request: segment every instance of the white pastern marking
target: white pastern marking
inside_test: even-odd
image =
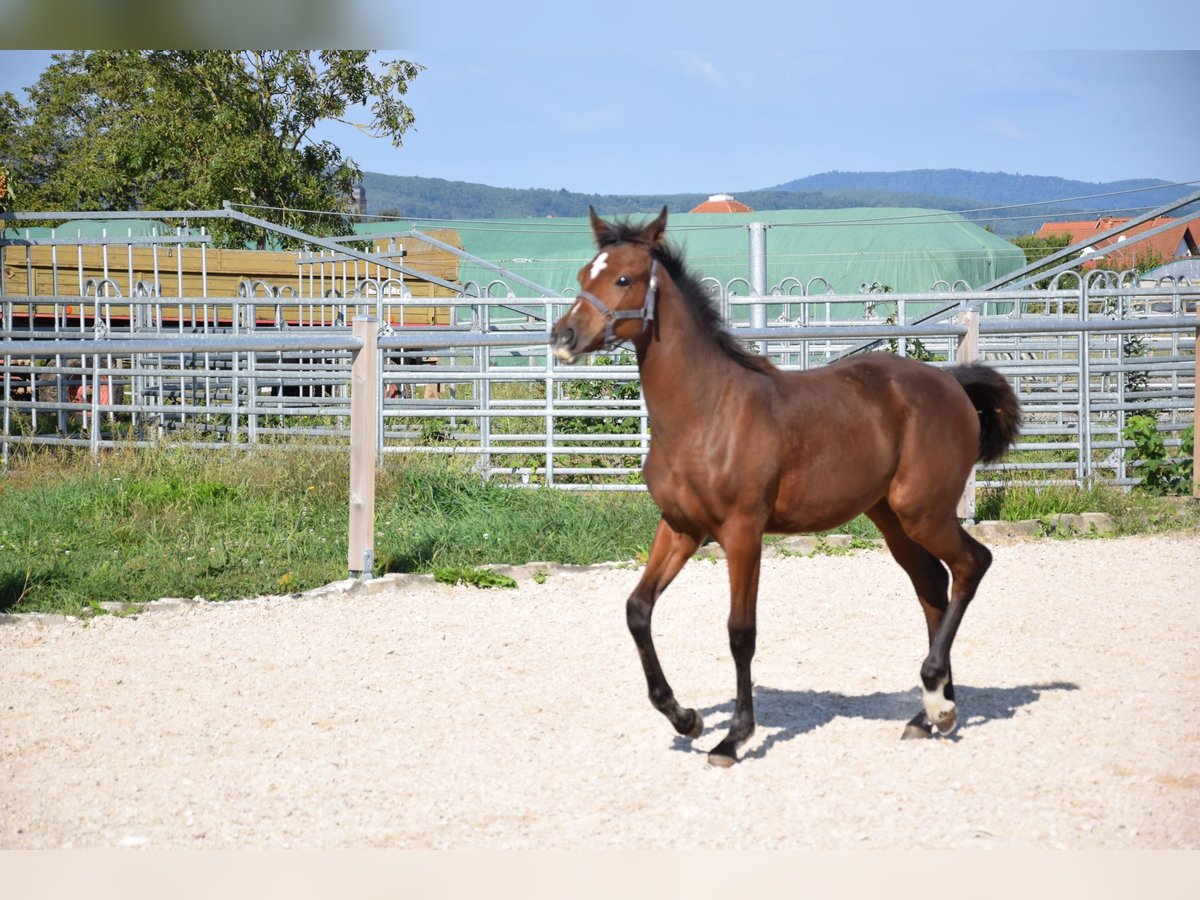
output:
[[[607,267],[607,252],[601,252],[594,260],[591,266],[590,273],[590,279],[593,280]]]
[[[929,719],[936,725],[946,722],[955,710],[955,703],[945,697],[944,690],[949,680],[948,678],[941,678],[933,691],[925,690],[923,698],[924,708]]]

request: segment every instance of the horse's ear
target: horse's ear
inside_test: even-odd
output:
[[[665,204],[658,217],[651,222],[642,230],[641,237],[652,247],[657,246],[661,243],[666,229],[668,213],[668,208]]]
[[[593,206],[589,205],[589,216],[594,235],[598,246],[603,247],[616,242],[615,234],[611,225],[599,217],[595,211]]]

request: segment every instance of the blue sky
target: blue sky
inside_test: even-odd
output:
[[[511,0],[501,3],[416,5],[398,17],[378,0],[345,0],[343,6],[378,43],[405,49],[381,52],[426,65],[407,95],[417,120],[400,149],[339,124],[322,129],[366,170],[517,187],[536,187],[600,193],[734,192],[767,187],[818,172],[952,167],[1071,178],[1095,182],[1144,177],[1181,181],[1200,180],[1200,116],[1194,93],[1200,82],[1200,50],[1185,48],[1200,32],[1200,14],[1192,3],[1089,3],[1077,14],[1019,0],[988,6],[931,2],[876,16],[870,4],[854,6],[862,15],[804,10],[797,3],[659,2],[635,6]],[[0,51],[0,91],[31,85],[50,58],[46,51]],[[1161,29],[1172,15],[1179,28]]]

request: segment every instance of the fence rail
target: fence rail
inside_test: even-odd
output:
[[[192,335],[127,332],[53,332],[4,329],[2,453],[24,443],[86,445],[94,450],[119,442],[155,443],[168,437],[209,447],[302,440],[343,447],[350,424],[350,360],[359,343],[344,325],[302,329],[208,329]],[[481,473],[523,484],[549,484],[567,488],[635,489],[649,437],[631,356],[607,355],[585,365],[565,368],[546,352],[545,322],[526,322],[517,327],[388,329],[377,331],[376,446],[381,454],[450,453],[474,456]],[[1093,459],[1091,450],[1124,450],[1121,432],[1128,414],[1150,411],[1158,415],[1170,441],[1194,419],[1196,317],[1163,314],[1137,317],[995,316],[979,318],[979,354],[1013,381],[1026,412],[1027,427],[1018,451],[1053,451],[1055,459],[1014,458],[986,472],[984,484],[1021,472],[1041,472],[1045,481],[1081,482],[1097,475],[1127,486],[1133,481],[1120,452]],[[734,329],[740,338],[756,343],[784,369],[803,369],[825,364],[864,339],[939,364],[955,358],[966,328],[954,323],[915,325],[860,323]],[[473,321],[487,320],[503,301],[476,300]],[[545,303],[547,319],[558,314],[566,304]]]

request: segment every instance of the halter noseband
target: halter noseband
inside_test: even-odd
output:
[[[642,306],[634,310],[612,310],[597,296],[585,290],[580,290],[576,295],[588,301],[605,317],[605,328],[604,339],[601,349],[612,349],[620,340],[615,335],[615,328],[619,322],[632,319],[641,319],[643,333],[654,318],[658,284],[657,279],[657,260],[652,259],[648,288]]]

